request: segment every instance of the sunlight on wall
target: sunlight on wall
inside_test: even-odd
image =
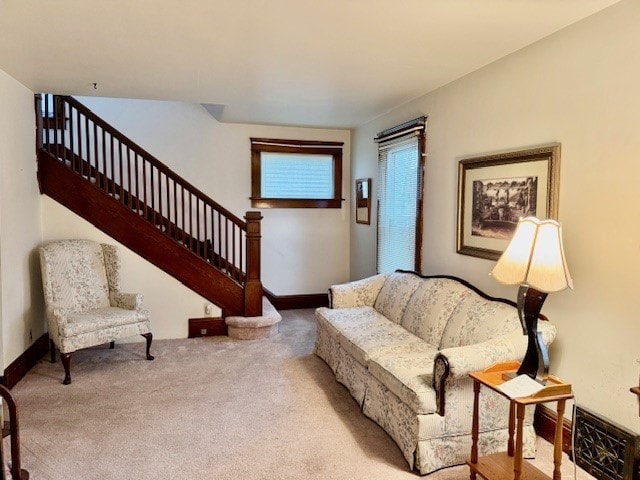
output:
[[[569,268],[575,281],[575,290],[551,295],[543,311],[558,328],[558,336],[551,349],[551,372],[572,383],[578,402],[640,433],[637,400],[628,390],[638,382],[637,341],[640,336],[635,290],[640,283],[640,213],[638,206],[640,98],[636,85],[640,84],[640,29],[640,3],[625,1],[387,114],[354,131],[352,174],[354,178],[373,176],[376,185],[376,152],[373,137],[380,131],[420,115],[428,115],[424,210],[423,274],[455,274],[470,281],[489,293],[515,299],[515,288],[502,287],[488,276],[494,262],[456,254],[457,171],[459,159],[507,151],[561,142],[561,162],[559,210]],[[374,273],[375,225],[371,228],[352,226],[351,277],[357,278]]]

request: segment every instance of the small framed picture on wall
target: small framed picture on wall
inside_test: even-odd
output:
[[[356,179],[356,223],[370,225],[371,203],[371,187],[372,181],[370,177],[365,179]]]

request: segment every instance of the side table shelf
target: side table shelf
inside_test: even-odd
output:
[[[537,393],[530,396],[517,398],[510,398],[498,388],[505,381],[503,377],[518,370],[519,362],[509,362],[494,365],[480,372],[474,372],[469,375],[474,381],[474,403],[472,429],[472,448],[470,460],[466,463],[470,466],[471,480],[476,480],[476,474],[487,480],[550,480],[549,476],[523,459],[523,429],[526,406],[550,402],[557,402],[557,412],[559,420],[563,417],[566,401],[573,398],[571,385],[555,377],[550,376],[545,387]],[[509,400],[509,433],[506,452],[500,452],[478,458],[478,441],[480,428],[479,407],[479,397],[480,389],[483,385],[497,392]],[[557,421],[554,442],[554,461],[553,480],[561,480],[560,470],[562,455],[562,421]]]
[[[489,479],[506,479],[514,477],[514,456],[509,456],[507,452],[499,452],[479,458],[477,463],[471,469],[484,478]],[[521,478],[529,480],[548,480],[549,476],[544,473],[530,463],[525,461],[522,465]]]

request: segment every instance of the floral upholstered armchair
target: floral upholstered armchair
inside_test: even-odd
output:
[[[116,247],[87,240],[64,240],[49,243],[40,248],[40,259],[51,351],[51,362],[55,363],[55,348],[58,347],[65,372],[64,385],[71,383],[70,368],[71,355],[76,350],[106,343],[113,349],[115,340],[139,334],[146,338],[146,359],[153,360],[150,351],[152,336],[148,312],[142,309],[142,295],[120,292],[120,256]]]

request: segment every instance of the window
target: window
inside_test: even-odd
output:
[[[340,208],[342,199],[342,142],[328,142],[251,138],[252,164],[252,207],[261,208]]]
[[[40,94],[40,104],[42,116],[43,127],[49,129],[58,128],[63,125],[65,120],[63,103],[60,101],[60,97],[49,94]]]
[[[379,175],[377,241],[376,268],[378,273],[390,272],[400,269],[419,271],[421,262],[423,161],[424,151],[426,116],[417,119],[379,133],[374,140],[378,143]]]

